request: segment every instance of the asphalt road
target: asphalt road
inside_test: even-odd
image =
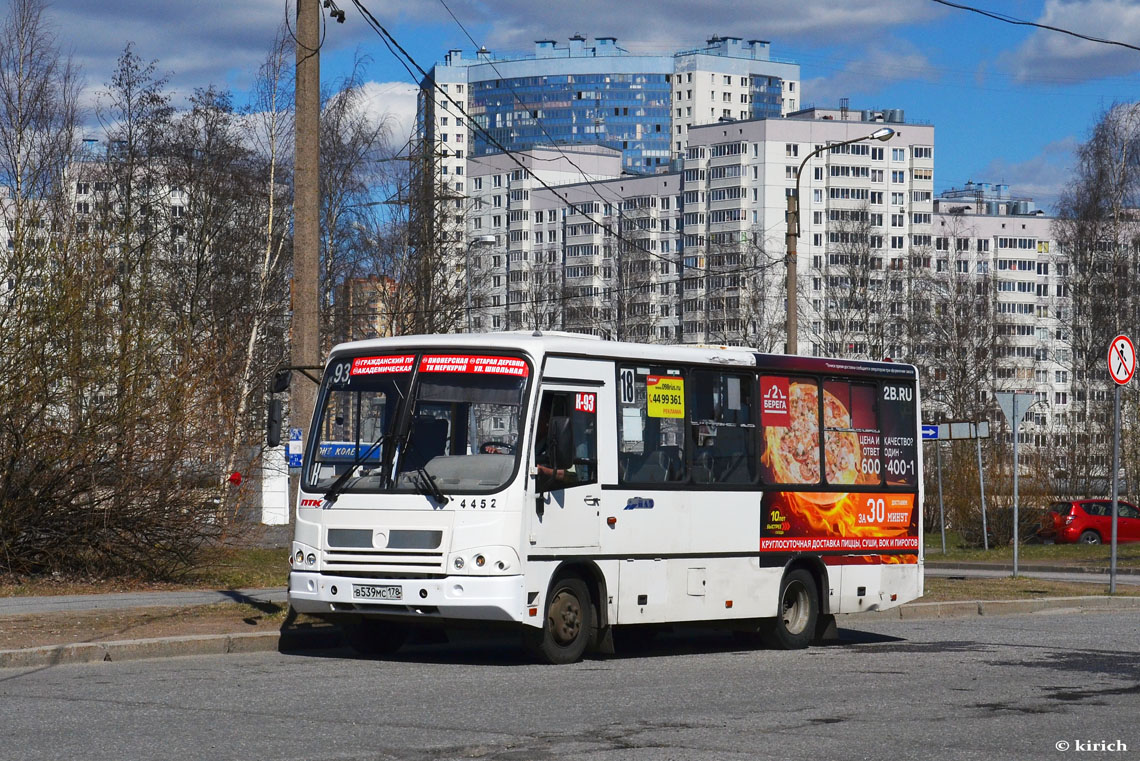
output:
[[[413,645],[395,661],[357,659],[341,653],[207,656],[0,671],[0,759],[118,761],[161,759],[491,759],[495,761],[709,759],[1062,759],[1069,755],[1103,757],[1105,752],[1075,750],[1074,743],[1124,743],[1133,754],[1140,749],[1140,645],[1138,612],[917,621],[859,621],[838,644],[796,652],[738,650],[726,635],[662,636],[643,655],[590,660],[569,667],[531,666],[506,639],[466,639],[451,644]]]

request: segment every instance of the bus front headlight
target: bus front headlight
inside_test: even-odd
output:
[[[504,546],[494,546],[468,549],[452,555],[452,566],[457,571],[462,571],[468,575],[480,575],[485,576],[503,574],[518,573],[521,566],[517,552],[513,548]]]
[[[319,558],[314,547],[304,544],[295,541],[292,546],[292,553],[290,557],[291,564],[294,571],[315,571],[319,569]]]

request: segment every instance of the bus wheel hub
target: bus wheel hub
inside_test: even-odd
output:
[[[549,618],[550,628],[553,635],[560,644],[566,644],[574,641],[578,635],[581,627],[581,611],[579,602],[574,595],[563,591],[558,594],[551,603]]]

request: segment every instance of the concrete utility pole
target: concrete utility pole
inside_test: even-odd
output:
[[[320,89],[319,44],[320,12],[319,0],[297,0],[296,42],[294,205],[293,276],[292,289],[291,364],[295,366],[314,366],[320,364],[318,304],[319,254],[319,137]],[[307,430],[312,417],[316,392],[316,386],[301,373],[293,372],[290,390],[290,426]],[[298,494],[296,478],[291,480],[291,496]]]
[[[798,355],[798,322],[797,281],[798,259],[797,244],[799,232],[799,176],[797,172],[796,196],[787,196],[786,267],[786,337],[785,354]],[[798,171],[801,171],[813,152],[802,162]]]

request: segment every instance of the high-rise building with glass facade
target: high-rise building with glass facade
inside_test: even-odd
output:
[[[469,159],[505,152],[508,162],[515,152],[542,149],[573,156],[584,150],[608,150],[619,156],[618,174],[659,175],[680,168],[691,126],[783,116],[799,107],[799,65],[771,59],[768,41],[714,36],[701,48],[662,54],[634,54],[620,47],[616,38],[574,36],[564,46],[552,40],[537,40],[533,54],[514,57],[497,56],[483,48],[472,55],[455,48],[424,77],[419,94],[416,141],[413,150],[417,246],[434,246],[460,259],[466,226],[480,201],[476,196]]]
[[[768,41],[713,36],[703,48],[656,55],[634,54],[622,49],[614,37],[587,38],[574,36],[565,47],[552,40],[538,40],[532,55],[500,58],[483,49],[471,57],[456,49],[448,52],[444,61],[433,68],[421,84],[418,120],[419,135],[440,156],[437,173],[449,185],[464,173],[466,156],[558,145],[604,145],[621,151],[623,171],[650,174],[668,170],[671,159],[682,157],[688,128],[725,119],[751,119],[778,116],[798,108],[799,65],[770,59]],[[465,123],[464,111],[494,138]]]

